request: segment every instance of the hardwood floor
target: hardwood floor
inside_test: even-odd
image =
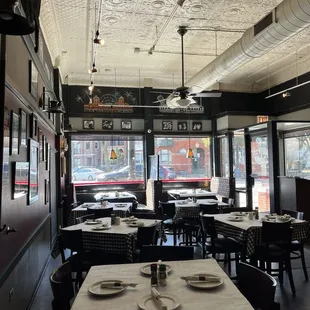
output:
[[[310,310],[310,282],[306,282],[304,278],[303,269],[302,271],[300,260],[293,261],[293,273],[296,290],[296,297],[291,294],[290,286],[286,274],[284,277],[284,284],[282,288],[278,285],[276,293],[276,301],[280,302],[281,306],[281,310],[286,310],[290,309],[299,310]],[[28,310],[51,310],[51,302],[53,298],[50,286],[49,277],[53,270],[57,268],[61,263],[60,256],[56,259],[51,258],[50,260],[43,278],[32,304]],[[305,251],[307,266],[310,266],[310,245],[307,245]],[[195,246],[195,259],[201,259],[201,249]],[[173,243],[172,236],[168,235],[168,242],[164,245],[172,245]],[[310,268],[308,268],[308,272],[310,275]],[[234,268],[232,268],[232,273],[234,273]]]

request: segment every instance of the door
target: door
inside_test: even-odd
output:
[[[263,134],[253,135],[250,136],[250,173],[251,173],[248,179],[250,180],[248,186],[252,187],[251,194],[252,192],[252,198],[253,208],[258,207],[259,212],[270,212],[269,186],[269,177],[268,154],[268,147],[267,134]]]

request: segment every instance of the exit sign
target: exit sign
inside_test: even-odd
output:
[[[269,117],[267,116],[258,115],[257,118],[257,123],[263,123],[268,121],[269,119]]]

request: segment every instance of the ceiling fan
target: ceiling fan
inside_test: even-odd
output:
[[[190,93],[189,88],[184,86],[184,49],[183,38],[187,31],[187,26],[179,26],[178,32],[181,37],[181,42],[182,76],[182,86],[175,89],[172,93],[154,92],[151,93],[168,94],[168,97],[152,102],[155,103],[162,103],[166,102],[167,106],[172,109],[177,108],[184,108],[192,104],[196,104],[196,101],[192,98],[197,97],[221,97],[221,92],[213,93],[200,93],[198,94]]]

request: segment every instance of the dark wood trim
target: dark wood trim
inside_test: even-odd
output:
[[[0,276],[0,288],[4,283],[15,268],[21,259],[22,257],[29,248],[33,242],[39,234],[44,228],[46,224],[50,221],[50,213],[43,221],[33,234],[28,240],[23,247],[17,254],[8,266]]]
[[[227,131],[228,147],[228,152],[229,170],[229,177],[232,178],[234,177],[233,166],[233,132],[229,131],[228,133]]]
[[[252,193],[253,179],[251,175],[252,174],[251,155],[251,137],[248,129],[244,129],[245,149],[245,155],[246,175],[246,198],[247,204],[246,202],[246,207],[252,209],[253,207],[253,195]]]

